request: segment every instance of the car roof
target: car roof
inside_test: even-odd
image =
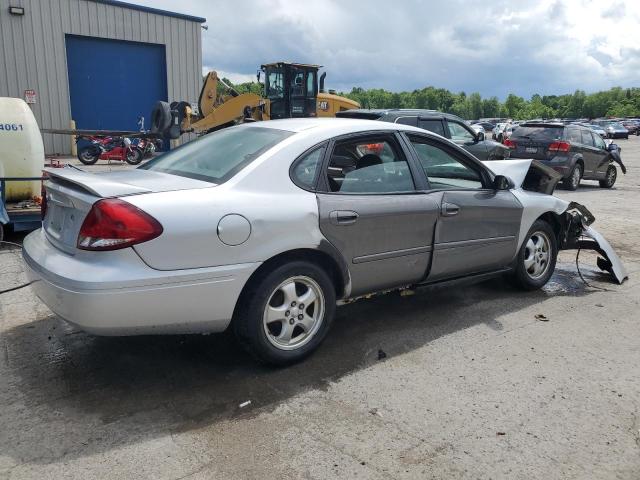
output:
[[[373,116],[377,115],[378,117],[387,116],[395,117],[408,116],[422,116],[429,117],[427,116],[441,117],[464,121],[458,116],[436,110],[424,109],[401,109],[397,108],[395,109],[352,109],[338,112],[338,116],[344,115],[345,117],[351,114],[369,115]]]
[[[412,126],[400,124],[391,124],[388,122],[357,118],[342,118],[325,117],[321,118],[301,118],[270,120],[271,121],[246,123],[241,126],[250,127],[273,128],[297,133],[306,132],[311,132],[314,134],[325,134],[329,137],[354,132],[378,130],[382,130],[386,131],[393,130],[411,131],[423,134],[432,132]],[[431,135],[438,136],[436,133]]]

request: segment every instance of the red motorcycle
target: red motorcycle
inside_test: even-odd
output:
[[[83,140],[91,142],[78,149],[78,158],[84,165],[93,165],[99,160],[110,160],[125,161],[132,165],[138,165],[142,160],[145,152],[140,148],[132,144],[131,139],[124,137],[108,137],[86,136],[79,136],[76,142]]]

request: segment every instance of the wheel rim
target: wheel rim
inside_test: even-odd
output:
[[[133,150],[132,150],[127,153],[127,157],[129,161],[134,162],[138,160],[139,154],[137,151]]]
[[[81,154],[82,159],[89,161],[93,160],[94,156],[92,152],[91,151],[87,149],[82,151]]]
[[[551,252],[551,243],[549,237],[543,231],[537,231],[530,236],[525,246],[524,265],[526,271],[530,278],[537,279],[545,275],[549,269]]]
[[[572,185],[576,188],[579,184],[581,176],[581,171],[580,167],[576,166],[572,174]]]
[[[610,167],[607,172],[606,180],[608,185],[612,185],[615,181],[617,174],[615,167]]]
[[[304,276],[295,276],[284,281],[271,293],[263,314],[263,324],[264,332],[269,342],[278,349],[285,350],[293,350],[301,347],[311,340],[323,323],[325,308],[325,298],[319,285],[311,278]]]

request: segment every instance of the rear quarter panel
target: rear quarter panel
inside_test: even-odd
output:
[[[162,224],[164,231],[159,238],[134,246],[135,250],[146,263],[153,268],[163,270],[185,269],[265,261],[279,253],[298,248],[319,248],[323,237],[319,229],[318,207],[315,195],[294,185],[289,176],[289,168],[294,159],[315,143],[311,137],[307,142],[287,142],[258,159],[226,183],[216,187],[207,189],[165,192],[127,197],[127,200],[150,214]],[[243,244],[232,246],[223,243],[218,236],[218,224],[223,216],[235,214],[245,217],[251,225],[249,238]]]

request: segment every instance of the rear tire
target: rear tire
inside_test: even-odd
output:
[[[600,188],[612,188],[617,180],[617,170],[614,165],[610,164],[607,170],[605,179],[599,181]]]
[[[514,274],[514,278],[518,286],[525,290],[535,290],[540,288],[546,284],[554,272],[558,251],[556,237],[552,228],[546,221],[540,220],[536,220],[528,232],[517,256],[517,265]]]
[[[238,339],[245,349],[261,362],[281,366],[298,362],[313,352],[325,338],[334,317],[336,302],[335,288],[330,278],[324,270],[315,264],[304,261],[292,261],[264,274],[253,280],[240,297],[237,304],[233,322],[234,331]]]
[[[571,173],[568,177],[563,180],[563,184],[567,190],[574,191],[579,187],[582,178],[583,172],[581,163],[576,163]]]
[[[78,150],[77,156],[80,161],[81,162],[86,165],[91,165],[95,164],[98,160],[100,156],[101,152],[97,146],[93,145],[88,145]]]

